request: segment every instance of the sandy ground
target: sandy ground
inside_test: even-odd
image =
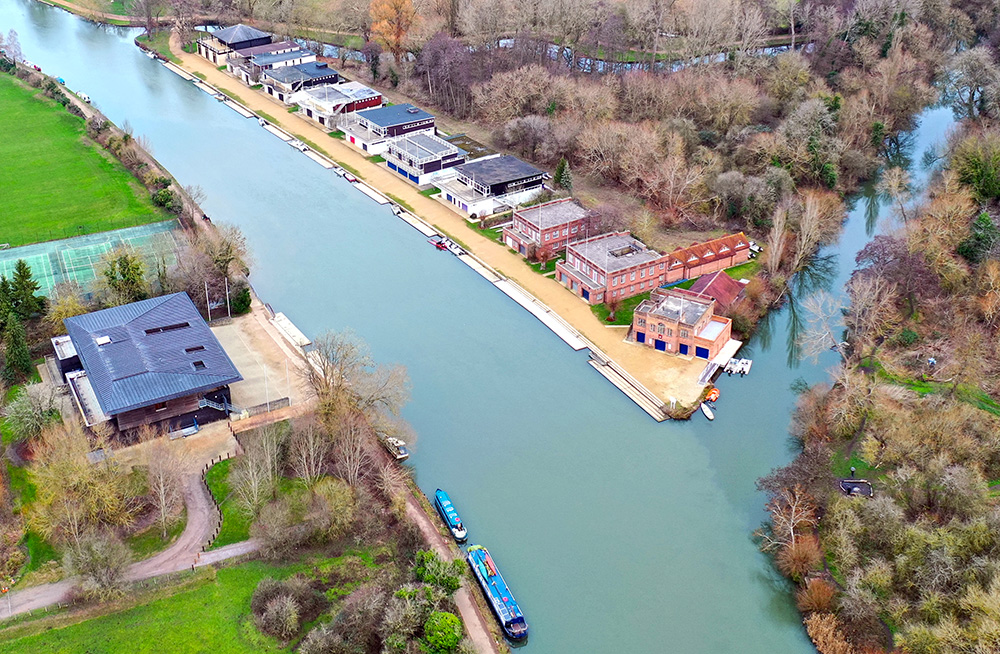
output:
[[[307,401],[314,396],[305,378],[300,372],[302,360],[268,320],[265,308],[255,299],[251,314],[236,317],[228,324],[212,325],[212,330],[245,380],[231,385],[232,404],[241,408],[248,408],[286,397],[290,398],[292,405]]]
[[[295,114],[288,114],[286,106],[271,97],[246,87],[234,78],[218,70],[206,59],[181,51],[178,35],[174,33],[171,38],[171,49],[188,71],[203,74],[208,83],[242,98],[248,108],[275,116],[280,126],[319,145],[334,159],[359,171],[366,182],[381,192],[400,198],[415,209],[415,213],[441,231],[455,237],[489,265],[511,278],[555,311],[666,403],[672,396],[682,404],[690,405],[696,401],[703,389],[696,381],[706,363],[700,360],[686,361],[678,357],[654,353],[646,347],[623,342],[623,330],[606,327],[592,312],[586,304],[553,279],[539,275],[529,268],[520,257],[501,244],[490,240],[467,227],[464,218],[440,202],[420,195],[417,189],[383,166],[369,162],[363,153],[341,140],[332,138],[316,124]]]

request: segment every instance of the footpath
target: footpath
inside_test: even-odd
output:
[[[492,240],[469,228],[464,218],[440,201],[421,195],[416,188],[388,169],[371,161],[360,151],[341,140],[334,138],[317,124],[287,110],[286,106],[277,100],[245,86],[197,55],[183,52],[178,34],[173,32],[170,39],[171,53],[181,61],[180,69],[203,76],[206,83],[239,99],[248,109],[274,118],[272,122],[297,138],[316,144],[333,160],[359,172],[364,182],[389,198],[406,203],[415,214],[438,230],[462,244],[481,261],[514,282],[562,318],[617,366],[665,403],[674,397],[681,405],[694,406],[704,389],[697,380],[705,365],[704,361],[652,355],[647,349],[624,342],[627,328],[607,326],[598,319],[587,305],[552,278],[539,275],[526,265],[522,258],[497,241]]]

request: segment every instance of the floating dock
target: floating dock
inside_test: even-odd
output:
[[[264,129],[269,132],[286,142],[293,140],[293,137],[283,130],[274,126],[269,124],[263,126]]]
[[[193,75],[182,69],[171,62],[167,61],[161,61],[162,65],[169,70],[174,73],[186,80],[189,81],[196,79]]]
[[[376,191],[366,184],[360,181],[353,184],[357,189],[372,199],[379,204],[382,205],[388,204],[390,200],[380,193]]]
[[[230,99],[228,99],[223,102],[229,107],[241,115],[245,118],[255,117],[255,114],[244,107],[240,104]]]
[[[572,327],[545,305],[532,296],[510,279],[500,279],[493,283],[498,289],[524,308],[544,324],[575,351],[584,349],[589,346]]]
[[[303,153],[306,156],[322,166],[327,169],[331,169],[334,168],[334,164],[330,162],[327,158],[312,150],[308,150]]]

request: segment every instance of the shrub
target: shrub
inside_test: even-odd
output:
[[[993,222],[989,214],[984,211],[975,219],[970,227],[970,236],[959,244],[956,249],[957,253],[972,263],[978,263],[984,259],[1000,236],[1000,231]]]
[[[823,654],[853,654],[854,649],[848,642],[841,631],[839,621],[832,613],[815,613],[804,619],[808,635],[816,646],[817,650]]]
[[[131,557],[130,549],[114,536],[94,535],[82,539],[79,545],[67,552],[65,566],[71,573],[81,576],[80,587],[85,596],[101,599],[108,599],[122,595],[125,583],[127,567]]]
[[[233,293],[231,300],[231,309],[233,314],[238,315],[244,314],[250,312],[252,301],[251,294],[249,286],[243,285],[238,290]]]
[[[462,638],[463,632],[462,624],[458,617],[451,613],[445,612],[437,612],[432,614],[425,624],[424,630],[426,643],[432,652],[451,652],[455,650]]]
[[[809,579],[805,585],[796,591],[796,603],[799,610],[803,613],[817,612],[822,613],[831,611],[836,593],[835,586],[822,579]]]
[[[461,560],[457,559],[450,564],[442,561],[434,551],[424,550],[416,552],[415,560],[414,573],[418,580],[437,586],[450,594],[455,592],[461,584],[461,576],[464,571],[464,566]]]
[[[1000,198],[1000,135],[991,134],[972,136],[962,141],[958,146],[953,156],[953,168],[958,174],[959,180],[971,188],[979,201]]]
[[[164,208],[173,213],[180,213],[183,206],[176,194],[170,188],[164,188],[152,194],[152,199],[153,203]]]
[[[299,611],[296,601],[289,595],[279,595],[268,602],[262,615],[257,623],[260,630],[265,633],[287,640],[296,634],[299,628]]]
[[[903,346],[909,346],[914,344],[918,339],[918,334],[914,331],[908,328],[904,328],[896,337],[897,343]]]
[[[27,440],[38,436],[46,425],[59,417],[55,404],[53,392],[50,386],[39,384],[29,384],[23,388],[16,398],[9,403],[5,409],[6,423],[14,440],[19,441]]]
[[[777,565],[781,572],[795,581],[799,581],[808,573],[816,569],[822,560],[823,555],[817,538],[812,535],[806,535],[782,547],[776,558]]]
[[[74,103],[70,103],[66,105],[67,111],[73,115],[81,117],[81,118],[85,116],[84,112],[79,106]]]

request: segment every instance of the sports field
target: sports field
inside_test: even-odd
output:
[[[111,159],[86,139],[83,119],[70,114],[62,107],[45,99],[32,97],[41,91],[24,86],[12,76],[0,73],[0,163],[0,248],[6,243],[11,247],[161,221],[169,217],[151,203],[145,190],[120,163]]]

